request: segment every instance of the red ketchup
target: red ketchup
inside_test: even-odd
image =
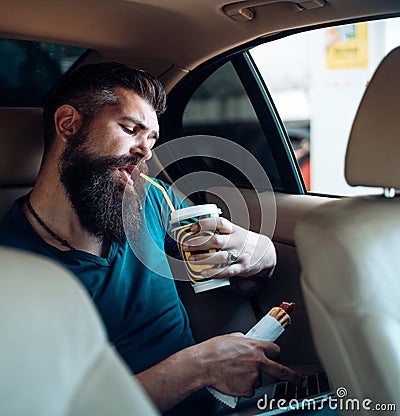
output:
[[[289,316],[294,309],[296,305],[292,301],[291,303],[283,302],[282,302],[279,307],[285,311]]]

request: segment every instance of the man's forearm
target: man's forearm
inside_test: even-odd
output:
[[[196,348],[190,347],[175,354],[156,365],[136,375],[136,377],[160,411],[163,412],[173,407],[194,393],[207,385],[207,375],[203,366],[199,365],[196,355]]]

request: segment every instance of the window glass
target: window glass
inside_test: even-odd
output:
[[[368,82],[381,59],[392,49],[400,44],[400,18],[350,24],[297,34],[252,48],[251,54],[263,77],[290,137],[308,189],[313,192],[340,195],[362,194],[381,191],[358,187],[354,188],[347,185],[344,176],[344,160],[348,137],[357,108]]]
[[[36,106],[40,106],[44,98],[51,89],[61,77],[77,60],[85,50],[80,48],[37,42],[0,38],[0,55],[2,58],[0,61],[0,106],[4,107],[13,106],[21,107]]]
[[[200,86],[195,92],[188,103],[183,114],[183,130],[186,135],[211,135],[230,139],[246,149],[254,155],[267,173],[270,181],[275,189],[281,187],[280,179],[265,136],[249,98],[231,62],[228,62],[211,74]],[[210,171],[218,173],[230,179],[236,186],[245,187],[251,186],[246,179],[245,175],[230,164],[210,158],[202,158]],[[207,150],[202,148],[202,142],[198,141],[198,154]],[[255,166],[249,166],[247,172],[249,176],[254,177],[252,170]],[[263,186],[261,182],[258,186],[261,190]]]

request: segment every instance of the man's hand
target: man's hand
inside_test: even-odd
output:
[[[221,265],[225,266],[221,268],[210,268],[203,271],[201,275],[207,278],[211,277],[218,278],[229,278],[235,276],[248,277],[257,275],[262,273],[266,275],[276,265],[276,254],[274,246],[271,240],[266,236],[252,232],[232,223],[226,219],[221,217],[211,218],[203,219],[191,226],[192,233],[208,230],[216,233],[210,237],[197,237],[183,246],[183,250],[193,253],[188,260],[194,264],[208,264]],[[238,255],[237,259],[234,263],[230,263],[230,253],[232,250]],[[218,250],[214,253],[195,253],[208,250],[213,249]]]
[[[204,387],[211,387],[227,395],[250,397],[261,382],[261,374],[265,372],[277,378],[299,385],[303,383],[304,379],[300,374],[274,361],[280,353],[279,347],[273,343],[246,338],[242,333],[233,334],[216,337],[180,351],[158,364],[144,371],[136,376],[160,410],[165,411],[176,405],[190,395]]]
[[[255,389],[261,385],[261,375],[263,372],[282,380],[288,381],[295,384],[302,384],[303,380],[302,376],[298,373],[274,361],[279,356],[280,350],[278,346],[274,343],[256,340],[244,337],[241,333],[226,335],[213,338],[196,346],[200,355],[199,364],[205,368],[208,368],[208,374],[209,382],[206,384],[214,388],[222,393],[234,396],[238,396],[251,397],[254,393]]]

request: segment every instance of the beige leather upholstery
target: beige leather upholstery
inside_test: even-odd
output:
[[[0,115],[0,219],[16,198],[26,193],[32,186],[36,178],[40,166],[43,150],[43,144],[41,108],[0,108]]]
[[[0,337],[1,341],[0,356],[0,414],[10,416],[28,415],[33,416],[67,416],[154,415],[158,413],[120,358],[107,341],[104,328],[94,307],[86,292],[69,272],[47,259],[10,249],[0,248]]]
[[[295,228],[295,236],[302,268],[302,287],[309,312],[315,343],[321,359],[335,388],[345,387],[350,398],[373,400],[372,407],[378,403],[388,404],[396,403],[398,415],[400,410],[400,310],[399,306],[400,292],[400,231],[400,197],[388,198],[380,195],[348,198],[333,201],[307,213]],[[399,115],[400,79],[400,48],[388,55],[377,70],[366,91],[356,116],[352,130],[346,160],[346,174],[350,184],[371,185],[382,187],[400,187],[400,171],[398,159],[400,150],[400,119]],[[362,408],[360,411],[341,411],[346,414],[369,415],[375,413]]]
[[[383,60],[375,73],[368,86],[368,93],[364,94],[354,121],[351,132],[346,155],[345,174],[347,182],[351,185],[400,188],[400,165],[399,161],[400,147],[399,133],[400,129],[400,83],[399,79],[400,63],[400,47],[397,47]]]

